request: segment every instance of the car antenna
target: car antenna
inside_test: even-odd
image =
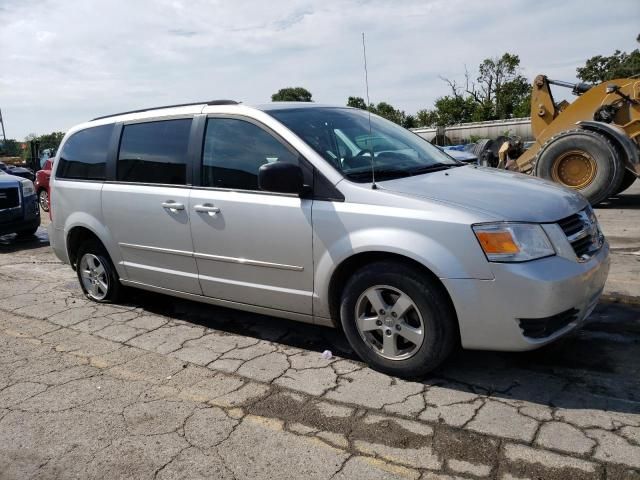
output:
[[[365,34],[363,31],[362,34],[363,54],[364,62],[365,82],[366,90],[366,98],[367,104],[366,106],[368,114],[369,134],[370,149],[371,161],[372,185],[372,189],[377,189],[375,178],[374,155],[372,145],[372,137],[371,116],[369,95],[368,80],[368,76],[366,54],[365,38]]]

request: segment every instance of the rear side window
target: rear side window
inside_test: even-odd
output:
[[[59,164],[56,171],[56,177],[64,179],[99,180],[105,180],[106,160],[114,125],[110,124],[82,130],[74,134],[66,141],[60,154]]]
[[[136,124],[125,125],[122,134],[117,166],[117,180],[128,182],[182,185],[186,184],[186,174],[187,170],[189,135],[192,119],[178,119]]]
[[[213,118],[208,120],[205,137],[202,165],[202,186],[248,190],[259,190],[258,183],[258,170],[263,164],[279,161],[300,164],[299,157],[288,149],[268,132],[253,124],[242,120],[227,118]]]

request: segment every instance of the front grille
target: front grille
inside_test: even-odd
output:
[[[596,252],[601,248],[604,238],[599,228],[597,220],[591,208],[588,207],[581,211],[557,222],[567,237],[578,259],[582,261],[586,261]]]
[[[17,186],[12,188],[0,188],[0,210],[5,209],[14,208],[19,206],[19,192]]]
[[[578,310],[574,308],[573,308],[549,317],[532,319],[519,319],[519,324],[523,334],[527,337],[537,339],[546,338],[565,327],[577,319]]]

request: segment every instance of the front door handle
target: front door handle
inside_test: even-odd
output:
[[[161,204],[163,208],[167,209],[174,213],[180,210],[184,210],[185,206],[184,205],[180,203],[176,203],[175,201],[166,201]]]
[[[193,209],[197,212],[204,213],[208,213],[209,216],[213,216],[220,212],[220,208],[214,206],[214,205],[207,203],[208,204],[195,205]]]

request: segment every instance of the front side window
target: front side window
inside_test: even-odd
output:
[[[128,182],[179,185],[185,185],[188,159],[188,151],[189,137],[192,119],[177,119],[125,125],[122,134],[117,166],[117,180]]]
[[[373,168],[376,176],[379,180],[422,174],[431,171],[462,165],[423,139],[394,123],[379,117],[358,109],[325,107],[305,108],[298,107],[265,111],[299,136],[338,171],[351,180],[359,182],[371,181]]]
[[[259,190],[258,183],[258,169],[264,164],[274,162],[286,162],[299,164],[299,157],[291,151],[265,130],[252,123],[243,120],[231,118],[210,118],[207,122],[202,163],[202,186],[246,190]]]
[[[106,164],[110,140],[113,132],[114,124],[84,129],[74,134],[66,141],[60,154],[59,165],[56,172],[57,178],[68,179],[95,180],[105,180]]]

